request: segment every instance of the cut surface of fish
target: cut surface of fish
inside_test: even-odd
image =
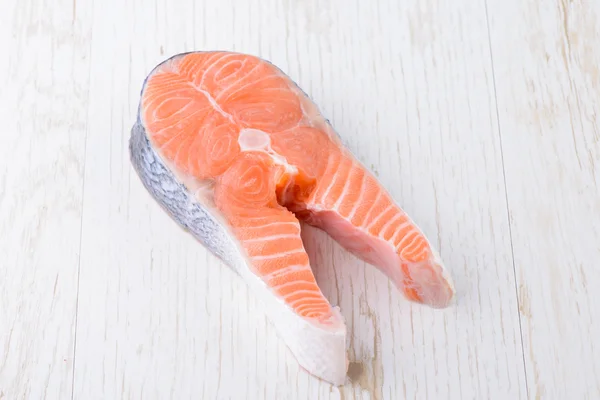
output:
[[[291,79],[271,63],[254,56],[237,53],[216,51],[179,54],[163,62],[151,72],[143,86],[137,122],[132,131],[130,150],[132,162],[145,187],[173,218],[240,275],[266,306],[269,318],[302,367],[315,376],[338,385],[345,383],[348,361],[346,355],[347,334],[345,324],[338,309],[330,304],[318,287],[300,236],[300,221],[319,227],[356,256],[380,269],[412,301],[435,307],[448,307],[455,293],[452,282],[438,254],[417,226],[395,202],[378,180],[341,143],[338,135],[319,112],[316,106]]]

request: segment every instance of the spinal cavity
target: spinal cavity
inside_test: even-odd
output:
[[[238,138],[238,143],[242,152],[262,152],[270,156],[273,161],[273,164],[279,167],[275,177],[277,184],[277,197],[279,204],[287,206],[297,201],[304,201],[308,196],[314,186],[314,180],[304,176],[295,165],[289,164],[286,158],[271,148],[271,139],[268,133],[257,129],[249,128],[245,128],[240,131]]]
[[[271,143],[269,135],[267,133],[257,129],[247,128],[240,131],[238,139],[238,143],[242,151],[254,151],[261,150],[267,153],[270,149],[270,143]]]
[[[250,128],[245,128],[240,131],[238,139],[238,143],[241,151],[261,151],[271,156],[275,164],[279,165],[284,167],[287,173],[294,175],[298,173],[297,168],[293,165],[288,164],[286,158],[282,156],[271,148],[271,140],[269,134],[261,130]]]

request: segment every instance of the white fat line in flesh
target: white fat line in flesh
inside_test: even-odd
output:
[[[376,217],[365,227],[366,232],[367,231],[369,231],[371,227],[375,225],[388,211],[394,207],[394,205],[392,204],[390,204]]]
[[[143,98],[144,109],[148,109],[155,106],[156,103],[160,104],[171,99],[170,95],[177,92],[186,82],[185,80],[180,80],[182,81],[177,81],[168,85],[162,84],[156,84],[151,81],[149,82],[150,86],[148,86],[144,89]],[[155,77],[156,73],[152,76]]]
[[[254,70],[260,66],[260,64],[258,64],[245,75],[225,88],[223,88],[216,100],[222,100],[226,102],[228,101],[230,97],[236,94],[250,86],[275,76],[276,75],[270,75],[264,76],[256,80],[251,81],[237,88],[231,93],[226,93],[226,91],[236,84],[240,82],[241,80],[245,79],[254,72]],[[227,96],[226,98],[222,99],[222,94],[226,94]]]
[[[315,202],[321,206],[324,202],[325,197],[335,181],[335,177],[334,177],[326,189],[323,193],[318,200],[315,198]],[[335,167],[331,161],[331,158],[328,158],[327,164],[324,174],[323,172],[323,176],[328,176],[330,173],[335,176],[335,173],[331,170]]]
[[[314,127],[314,122],[315,116],[308,113],[305,107],[305,103],[307,101],[303,93],[299,90],[298,86],[294,83],[290,85],[288,82],[288,87],[296,96],[299,100],[300,106],[303,116],[302,122],[310,127]],[[285,77],[283,78],[287,81],[289,81],[289,78]],[[309,104],[313,109],[314,112],[314,105]]]
[[[283,239],[297,239],[301,240],[298,234],[299,233],[288,233],[286,234],[279,234],[270,236],[253,238],[251,239],[241,240],[245,243],[248,243],[265,241],[269,241]]]
[[[290,302],[285,301],[291,306],[294,307],[300,303],[302,303],[308,300],[311,300],[311,302],[304,306],[317,306],[317,304],[313,304],[312,300],[322,301],[326,301],[326,300],[320,291],[306,290],[299,290],[283,296],[284,301],[285,300],[290,297],[300,294],[304,296]],[[301,305],[299,308],[303,306]]]
[[[288,163],[286,157],[282,156],[273,150],[272,149],[270,145],[269,146],[266,152],[269,154],[276,164],[284,167],[286,172],[291,175],[295,177],[297,174],[298,176],[298,171],[297,167]]]
[[[267,215],[269,216],[259,215],[257,216],[250,216],[244,217],[244,220],[250,221],[265,220],[269,222],[280,222],[272,217],[274,216]]]
[[[196,86],[192,84],[189,84],[201,93],[204,94],[210,103],[217,112],[230,121],[233,125],[237,125],[232,116],[224,111],[219,105],[209,92],[203,89],[199,86]]]
[[[419,231],[416,232],[418,233],[412,241],[403,247],[402,252],[405,254],[413,254],[421,252],[424,250],[424,246],[419,249],[418,245],[418,241],[419,237],[423,237],[421,236]]]
[[[276,68],[273,75],[282,78],[287,84],[288,89],[295,94],[300,104],[300,110],[302,111],[303,121],[307,125],[311,127],[314,125],[312,123],[313,117],[309,116],[304,107],[304,102],[307,101],[304,94],[300,89],[297,84],[291,81],[289,76],[285,74],[278,68]],[[300,121],[298,121],[299,126]]]
[[[298,223],[296,222],[282,222],[274,221],[276,222],[270,222],[262,225],[250,226],[243,227],[246,229],[261,229],[267,227],[274,226],[287,225],[291,225],[297,229],[297,233],[300,233],[300,229]],[[258,219],[260,218],[255,218]]]
[[[278,270],[272,272],[268,274],[263,276],[262,278],[264,281],[268,281],[272,279],[277,278],[292,272],[299,272],[301,271],[310,270],[310,266],[307,264],[303,264],[305,265],[290,265]]]
[[[288,287],[293,286],[300,284],[310,284],[317,285],[316,281],[311,281],[303,279],[298,279],[300,280],[295,280],[288,282],[283,283],[279,285],[275,286],[272,287],[273,290],[277,289],[278,290]]]
[[[289,304],[295,307],[297,311],[303,311],[316,310],[331,309],[331,307],[327,300],[322,294],[321,292],[315,293],[317,292],[312,292],[313,295],[308,297],[304,297],[300,298]],[[303,300],[320,300],[318,301],[309,301],[304,304],[298,304],[303,302]],[[316,295],[318,297],[313,297]]]
[[[172,137],[160,147],[161,149],[162,150],[172,142],[178,139],[181,135],[185,134],[186,130],[180,130],[177,134]],[[174,160],[178,159],[179,152],[186,146],[179,146],[176,155],[173,159]],[[195,142],[198,138],[199,137],[203,137],[199,130],[198,134],[195,135],[194,140]],[[190,168],[190,164],[189,155],[188,156],[188,168]],[[204,130],[207,128],[203,126],[200,130]],[[196,113],[195,111],[194,114]]]
[[[395,246],[395,244],[394,244],[397,238],[397,237],[404,228],[411,225],[411,223],[408,219],[407,221],[403,223],[399,226],[397,227],[395,232],[393,235],[390,239],[390,243]],[[413,231],[409,230],[407,234],[408,234]]]
[[[412,259],[419,258],[416,256],[419,256],[427,252],[427,248],[426,247],[422,247],[418,252],[416,250],[418,249],[416,248],[410,251],[407,251],[406,249],[401,252],[405,259],[410,257]]]
[[[302,101],[300,101],[300,106],[303,116],[303,122],[310,127],[314,127],[313,124],[312,119],[309,117],[308,116],[306,111],[304,107],[304,105]],[[296,95],[298,95],[297,91],[295,91]]]
[[[243,58],[243,60],[236,59],[227,61],[221,67],[213,76],[215,78],[226,68],[233,64],[237,64],[241,66],[235,67],[235,71],[231,74],[225,76],[219,79],[215,79],[214,82],[218,84],[222,84],[222,81],[243,70],[249,62],[249,58]],[[253,68],[249,71],[245,73],[239,74],[239,78],[235,81],[231,82],[229,86],[225,87],[221,87],[221,93],[226,90],[238,84],[242,80],[247,78],[259,67],[261,63],[257,62]]]
[[[324,204],[326,199],[329,194],[329,193],[336,181],[335,174],[333,178],[332,178],[330,183],[326,189],[321,196],[320,201],[319,199],[319,204]]]
[[[379,190],[379,191],[376,198],[375,198],[370,207],[362,222],[361,227],[362,227],[366,226],[364,224],[368,221],[371,216],[371,215],[382,195],[382,190]]]
[[[399,210],[388,222],[384,224],[378,236],[381,238],[384,238],[385,232],[390,226],[403,216],[401,212]]]
[[[341,203],[341,202],[347,194],[348,190],[350,186],[351,174],[353,173],[355,165],[354,161],[351,161],[347,178],[344,184],[344,186],[341,193],[339,197],[334,204],[332,208],[332,209],[337,211]]]
[[[287,83],[287,87],[294,93],[299,102],[303,117],[300,122],[299,120],[297,126],[304,125],[313,128],[317,127],[318,128],[315,122],[322,125],[327,125],[317,106],[311,101],[295,82],[291,81],[289,77],[280,70],[278,68],[275,72],[276,76],[280,76]],[[309,107],[311,112],[307,111],[307,106]],[[331,136],[329,132],[327,132],[328,136]]]
[[[225,53],[218,52],[211,55],[208,60],[204,60],[202,67],[204,67],[204,71],[200,74],[200,82],[197,83],[198,86],[203,86],[205,78],[208,76],[210,71],[214,68],[217,63],[225,58],[230,58],[233,54],[225,52]],[[194,79],[194,83],[196,83],[196,79]],[[202,70],[201,67],[198,72]],[[195,77],[197,79],[197,72]],[[214,73],[213,76],[214,78]]]
[[[339,175],[336,170],[336,172],[334,172],[334,177],[331,181],[329,185],[324,193],[321,197],[321,204],[324,204],[330,192],[335,184],[339,179]],[[342,198],[343,191],[341,192],[334,205],[331,209],[337,211],[337,206],[336,206],[340,201]],[[347,187],[352,164],[351,164],[349,168],[349,172],[347,177],[344,183],[344,189]],[[342,161],[339,165],[343,164],[347,159],[342,159]]]
[[[361,182],[360,190],[360,194],[358,199],[355,203],[350,213],[347,218],[348,222],[352,220],[357,210],[361,204],[365,194],[366,190],[364,190],[365,183],[367,178],[366,174],[363,174],[363,178]]]
[[[407,246],[412,244],[419,236],[417,231],[413,229],[407,234],[406,234],[404,238],[402,238],[397,247],[397,249],[401,249],[404,250]],[[407,245],[408,239],[412,240]]]
[[[255,256],[251,257],[251,259],[257,261],[273,259],[280,258],[289,255],[301,253],[304,253],[304,251],[301,247],[297,249],[291,250],[284,252],[267,255]]]
[[[156,121],[162,121],[173,117],[183,113],[194,104],[193,99],[189,97],[179,96],[175,96],[173,97],[167,97],[154,107],[152,114],[152,118]],[[174,113],[170,114],[164,118],[159,118],[157,115],[161,107],[166,103],[175,100],[182,100],[180,99],[188,100],[188,103],[184,106],[178,109]],[[146,110],[153,105],[151,103],[146,105]]]
[[[207,59],[203,59],[200,64],[196,62],[190,63],[188,60],[188,70],[186,75],[181,69],[182,64],[185,59],[185,56],[181,58],[177,59],[172,59],[173,63],[174,65],[170,66],[171,70],[179,75],[183,75],[191,79],[195,82],[198,77],[198,73],[202,72],[201,78],[203,78],[208,70],[213,67],[216,62],[222,59],[225,55],[221,53],[216,52],[209,55]],[[177,64],[174,64],[176,60]]]
[[[200,109],[196,110],[180,119],[176,119],[174,124],[162,128],[155,132],[152,136],[164,136],[169,132],[164,132],[174,127],[180,130],[177,134],[170,138],[163,146],[165,146],[185,132],[186,131],[182,130],[183,127],[179,125],[195,116],[199,113],[205,111],[210,106]]]

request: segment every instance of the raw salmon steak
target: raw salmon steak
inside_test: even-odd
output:
[[[348,362],[346,352],[346,326],[337,307],[331,305],[318,287],[300,235],[302,221],[322,229],[353,254],[380,269],[409,300],[435,307],[447,307],[454,296],[453,285],[439,256],[419,229],[367,168],[362,165],[341,142],[340,138],[307,95],[285,74],[271,63],[251,55],[222,51],[179,54],[161,63],[149,75],[143,85],[137,121],[133,128],[129,146],[132,163],[145,187],[180,226],[187,230],[241,277],[265,305],[268,317],[301,366],[313,375],[337,385],[345,383]]]

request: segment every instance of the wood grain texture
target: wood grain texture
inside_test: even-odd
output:
[[[72,385],[82,201],[82,194],[89,74],[89,36],[90,14],[83,6],[77,16],[71,14],[70,3],[63,1],[38,1],[32,2],[2,1],[0,16],[0,46],[3,54],[0,65],[0,118],[3,122],[0,140],[0,399],[70,399]]]
[[[596,289],[600,284],[600,121],[598,115],[600,104],[600,51],[597,44],[600,40],[600,3],[591,1],[489,1],[490,28],[511,220],[527,372],[529,398],[567,399],[600,399],[600,299]]]
[[[599,76],[600,5],[587,1],[508,0],[412,1],[227,0],[216,2],[185,0],[29,1],[4,0],[0,17],[0,46],[10,57],[0,57],[0,116],[5,123],[0,139],[0,295],[0,398],[97,399],[455,399],[596,398],[600,396],[600,316],[594,291],[600,282],[600,181]],[[141,86],[150,69],[167,57],[186,50],[232,50],[260,55],[282,68],[313,98],[357,157],[371,168],[439,249],[456,282],[457,304],[443,311],[409,304],[381,273],[345,252],[322,232],[304,225],[302,234],[320,285],[330,301],[341,308],[349,329],[351,366],[348,385],[336,389],[301,370],[266,318],[262,306],[239,278],[178,227],[146,192],[128,161],[127,140],[136,116]]]

